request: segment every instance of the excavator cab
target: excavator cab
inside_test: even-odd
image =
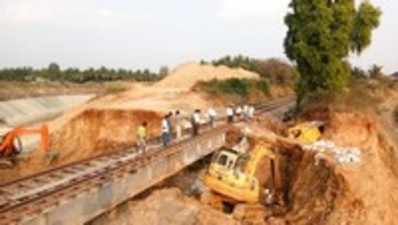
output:
[[[235,203],[243,202],[244,203],[253,203],[253,204],[261,202],[262,192],[262,188],[256,175],[257,168],[261,161],[261,160],[265,159],[271,162],[273,159],[273,152],[261,144],[256,146],[253,150],[247,153],[241,153],[232,149],[222,149],[213,156],[211,163],[204,178],[204,182],[209,189],[225,197],[225,201]]]

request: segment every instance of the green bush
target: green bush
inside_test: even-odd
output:
[[[268,93],[269,91],[269,85],[267,81],[265,80],[259,80],[261,81],[257,81],[256,84],[256,88],[262,92],[264,93]]]
[[[260,90],[263,94],[268,93],[269,89],[269,83],[265,80],[258,80],[244,79],[233,78],[225,80],[219,80],[215,79],[208,82],[202,82],[198,85],[208,92],[213,94],[224,95],[236,95],[242,97],[247,97],[251,91]]]
[[[209,82],[204,82],[204,86],[207,91],[217,94],[233,94],[241,96],[246,96],[249,92],[249,84],[248,80],[244,79],[239,79],[233,78],[235,79],[230,79],[221,81],[216,79],[212,80]]]

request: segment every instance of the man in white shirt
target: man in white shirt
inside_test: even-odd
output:
[[[238,106],[236,109],[236,115],[238,119],[238,121],[241,117],[242,110],[241,106]]]
[[[200,120],[200,110],[198,109],[196,109],[193,114],[192,117],[192,124],[193,132],[193,136],[197,136],[199,134]]]
[[[214,128],[214,122],[217,114],[215,110],[211,107],[208,109],[208,114],[210,126],[213,128]]]
[[[243,108],[243,116],[246,122],[247,121],[249,120],[249,106],[245,104]]]
[[[181,140],[182,136],[182,118],[180,114],[180,112],[178,109],[175,113],[175,122],[176,134],[176,138],[177,140]]]
[[[249,108],[249,117],[251,120],[254,116],[255,112],[255,108],[252,106],[250,107]]]
[[[169,115],[167,115],[162,119],[161,126],[161,134],[162,142],[164,147],[168,146],[170,141],[169,139],[170,133],[170,129],[168,119]]]
[[[232,123],[233,122],[234,112],[231,106],[228,106],[226,110],[227,118],[228,123]]]

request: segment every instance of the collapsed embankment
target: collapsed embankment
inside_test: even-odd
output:
[[[316,164],[316,152],[304,152],[298,159],[288,184],[288,204],[287,213],[278,218],[286,224],[305,225],[309,224],[326,225],[346,224],[357,225],[365,224],[380,225],[391,225],[396,224],[395,216],[398,211],[398,203],[397,194],[398,182],[396,162],[398,160],[396,149],[375,118],[371,116],[359,113],[333,113],[326,116],[328,120],[325,137],[341,146],[358,147],[361,151],[361,158],[359,163],[340,163],[332,158],[328,158]]]

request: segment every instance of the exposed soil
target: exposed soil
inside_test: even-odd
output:
[[[108,214],[103,215],[92,222],[88,225],[118,225],[122,224],[127,225],[137,224],[138,223],[144,225],[159,225],[163,224],[178,225],[238,225],[237,221],[219,211],[203,205],[195,199],[184,196],[179,189],[174,188],[155,191],[148,197],[144,200],[130,201],[117,208],[117,209]]]
[[[360,148],[362,152],[361,163],[351,165],[342,165],[332,161],[325,161],[317,166],[314,162],[314,154],[306,151],[295,164],[294,172],[288,175],[292,178],[288,184],[289,189],[288,200],[289,205],[287,213],[281,217],[287,224],[320,224],[334,225],[339,224],[350,224],[354,225],[365,224],[380,224],[389,225],[396,224],[394,216],[398,211],[398,200],[395,196],[398,187],[397,170],[392,164],[397,161],[396,150],[391,143],[389,137],[382,134],[382,128],[374,117],[357,113],[331,113],[328,117],[330,118],[326,132],[327,138],[342,146],[355,146]]]

